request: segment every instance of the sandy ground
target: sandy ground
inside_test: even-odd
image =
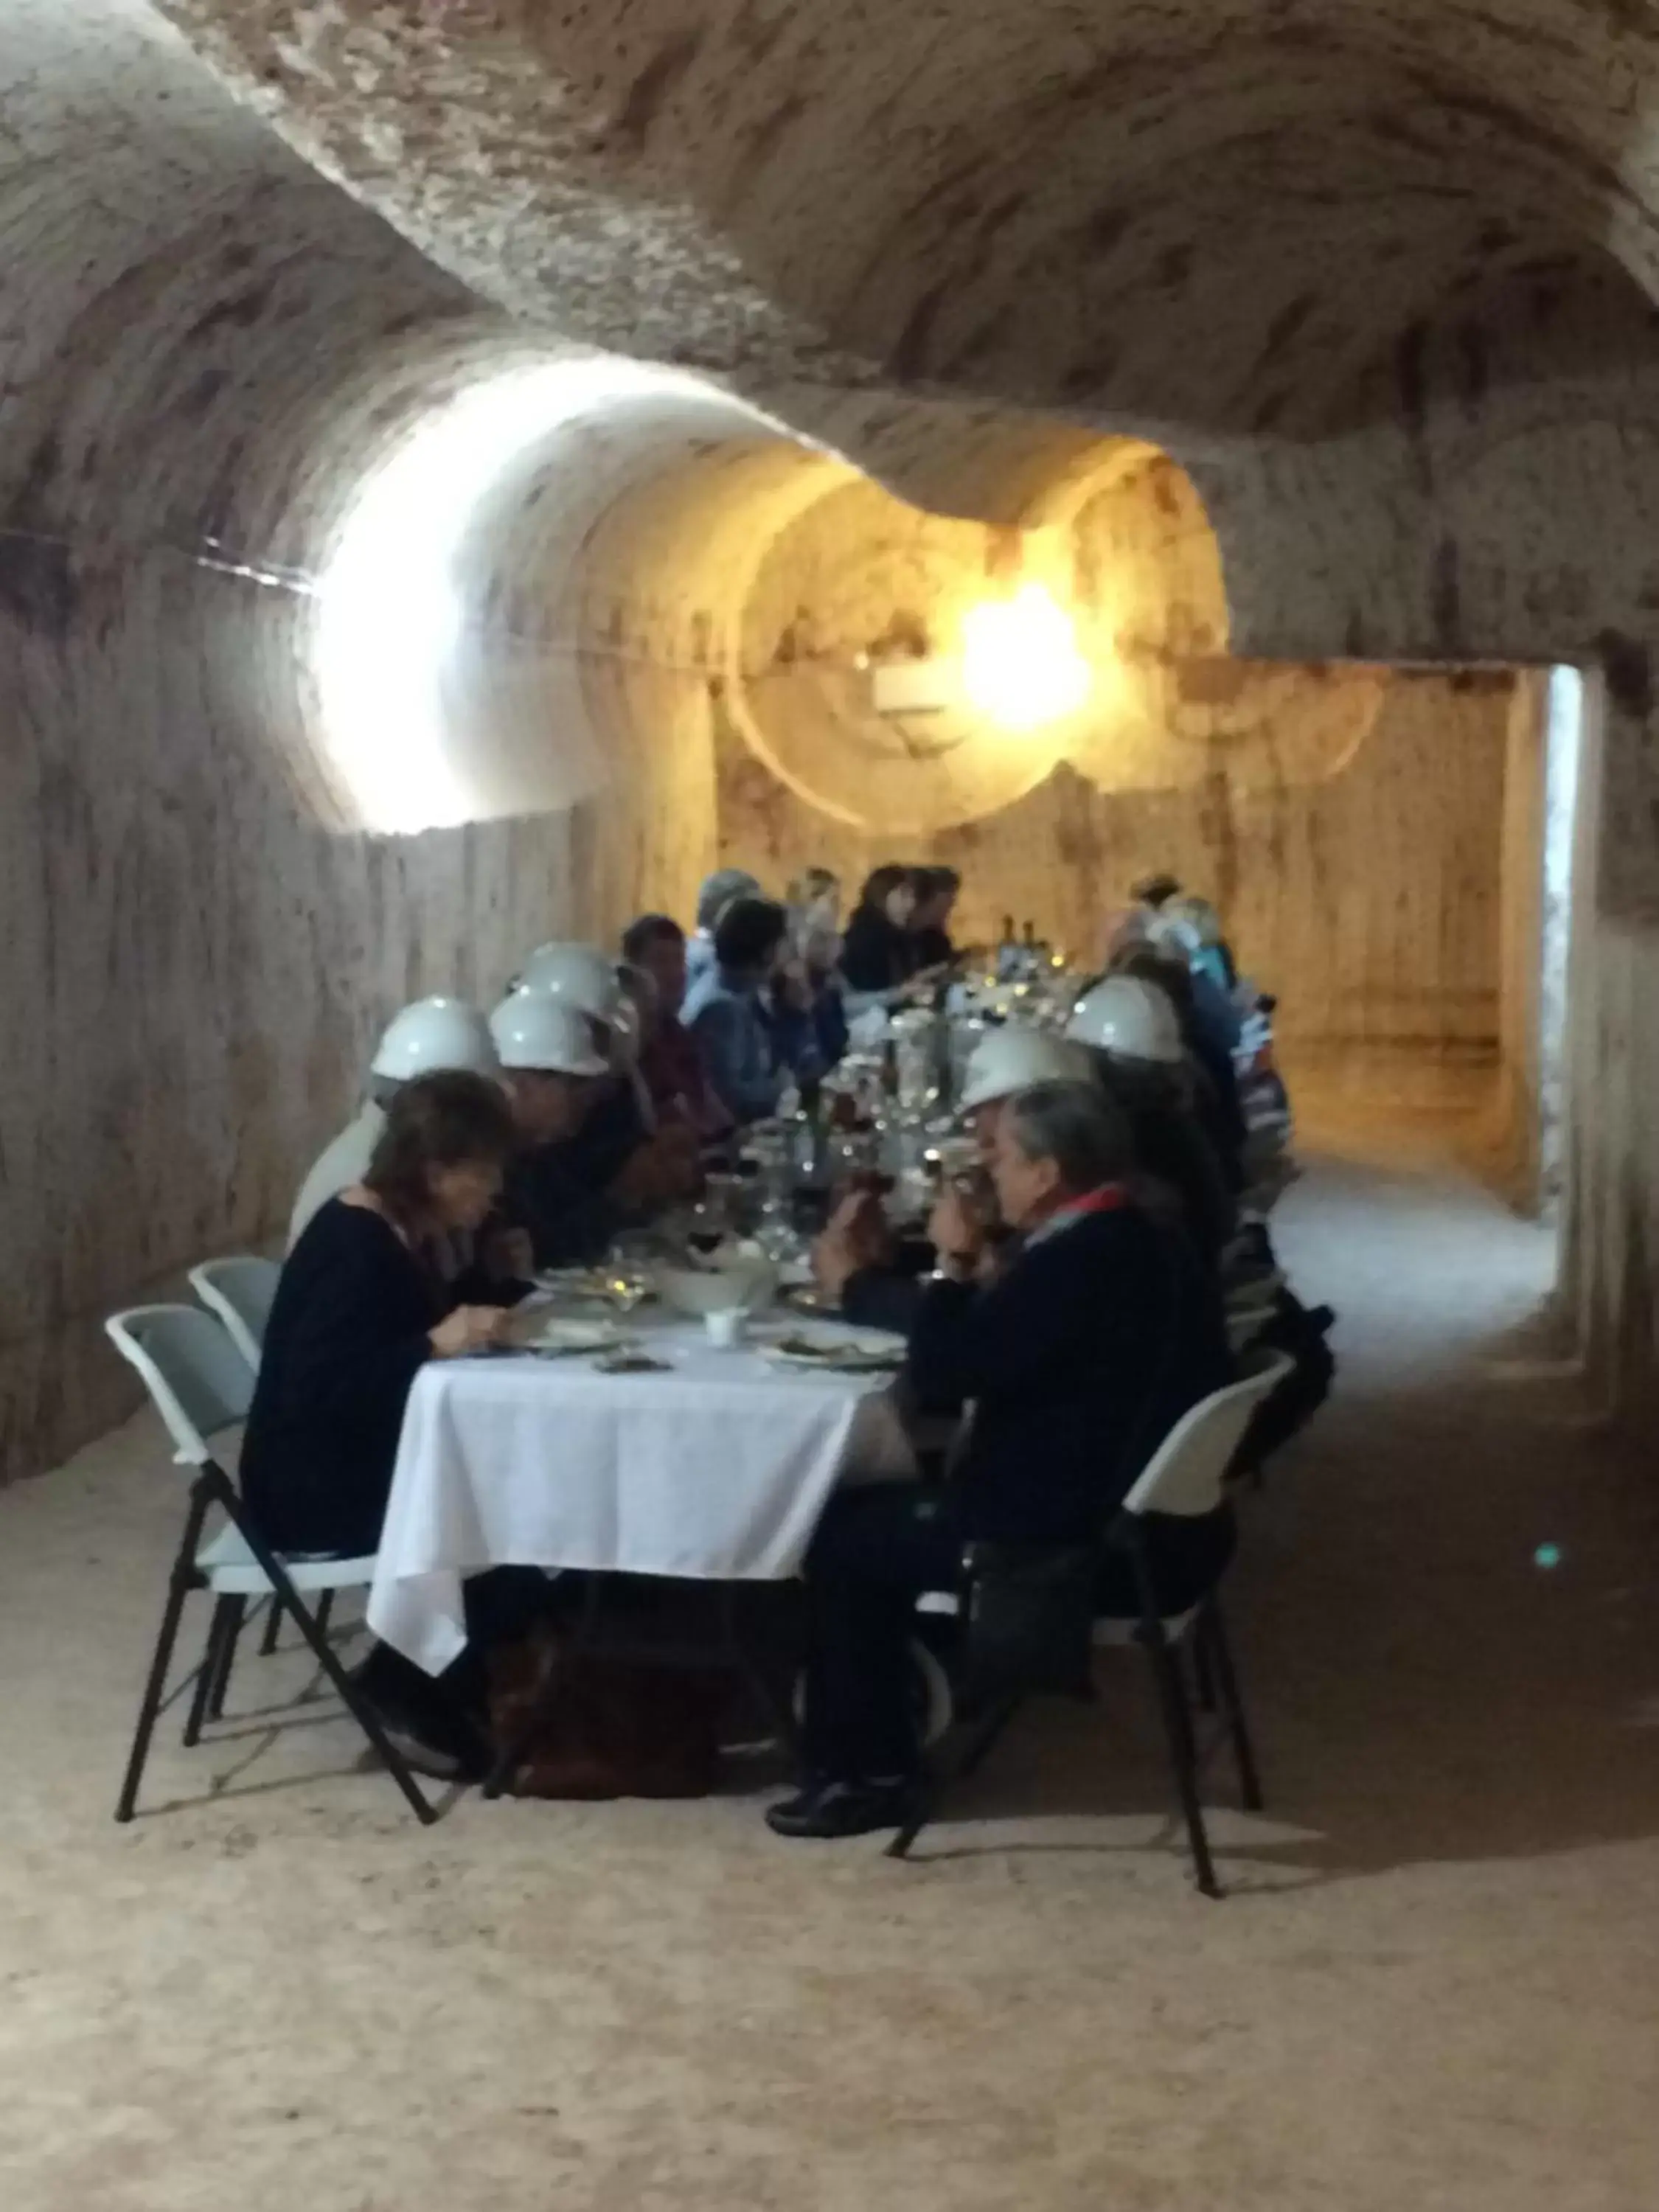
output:
[[[1648,2212],[1659,2200],[1659,1484],[1578,1423],[1568,1385],[1491,1355],[1547,1282],[1548,1243],[1465,1182],[1327,1167],[1286,1201],[1282,1233],[1304,1291],[1340,1307],[1341,1397],[1249,1509],[1234,1625],[1267,1771],[1268,1815],[1217,1814],[1229,1899],[1198,1899],[1169,1831],[1151,1706],[1128,1659],[1114,1662],[1102,1709],[1033,1715],[911,1866],[885,1863],[876,1844],[784,1845],[763,1828],[757,1777],[695,1806],[490,1807],[471,1797],[422,1832],[324,1707],[280,1729],[261,1713],[305,1683],[300,1658],[245,1662],[221,1741],[186,1755],[169,1719],[140,1822],[120,1832],[108,1817],[182,1493],[143,1421],[47,1480],[0,1497],[0,2202],[11,2212],[425,2212],[863,2208],[1037,2212]]]

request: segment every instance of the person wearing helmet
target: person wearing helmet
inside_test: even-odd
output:
[[[920,1593],[957,1587],[965,1547],[975,1543],[1054,1547],[1093,1544],[1170,1429],[1194,1404],[1230,1379],[1230,1363],[1218,1297],[1181,1238],[1136,1200],[1129,1133],[1097,1084],[1054,1083],[1019,1092],[1006,1104],[997,1128],[994,1170],[1001,1213],[1021,1235],[1017,1255],[988,1287],[980,1279],[981,1236],[951,1191],[941,1197],[931,1226],[942,1276],[926,1289],[909,1337],[903,1380],[920,1402],[974,1401],[975,1416],[945,1482],[848,1485],[829,1502],[806,1558],[807,1638],[801,1790],[766,1814],[773,1831],[792,1838],[848,1837],[899,1826],[913,1808],[921,1756],[908,1693],[908,1648]],[[1229,1508],[1148,1530],[1149,1574],[1160,1613],[1194,1604],[1224,1565],[1235,1540]],[[1102,1612],[1135,1612],[1134,1564],[1103,1559],[1097,1594]]]
[[[739,899],[762,899],[765,895],[762,885],[751,873],[738,868],[722,868],[707,877],[699,890],[696,908],[696,932],[685,946],[688,987],[697,983],[715,966],[714,931],[723,914]]]
[[[617,964],[596,945],[575,941],[553,941],[535,949],[509,987],[511,990],[539,992],[568,1003],[592,1025],[595,1042],[617,1073],[630,1068],[639,1044],[635,1018],[620,979]]]
[[[1071,1039],[1015,1024],[988,1030],[975,1047],[965,1068],[958,1109],[967,1119],[984,1160],[989,1161],[1003,1105],[1015,1092],[1047,1081],[1090,1081],[1095,1071],[1086,1052]]]
[[[1119,974],[1095,984],[1080,998],[1068,1024],[1067,1036],[1091,1054],[1102,1083],[1127,1117],[1140,1168],[1175,1199],[1193,1248],[1207,1268],[1214,1269],[1237,1229],[1236,1209],[1223,1167],[1194,1109],[1194,1075],[1175,1005],[1165,991],[1142,976]]]
[[[431,997],[405,1006],[386,1028],[371,1060],[368,1095],[357,1115],[331,1139],[304,1179],[291,1216],[287,1247],[291,1251],[322,1205],[362,1179],[386,1125],[386,1109],[406,1082],[433,1073],[454,1069],[489,1077],[498,1073],[496,1059],[487,1025],[474,1008],[450,997]]]
[[[921,1276],[934,1265],[934,1250],[925,1240],[896,1240],[879,1201],[866,1193],[851,1193],[841,1201],[811,1252],[816,1285],[826,1297],[837,1301],[845,1317],[862,1326],[907,1333],[921,1295]],[[1012,1025],[988,1031],[975,1047],[966,1067],[959,1109],[968,1119],[985,1170],[994,1155],[996,1132],[1008,1098],[1028,1087],[1049,1081],[1093,1082],[1094,1065],[1084,1048],[1047,1032]],[[994,1246],[998,1224],[988,1188],[973,1194],[959,1189],[958,1194],[974,1216],[988,1255]]]
[[[644,1211],[693,1194],[700,1179],[696,1133],[680,1126],[652,1131],[635,1076],[640,1042],[636,1011],[623,986],[616,963],[594,945],[558,941],[538,948],[527,960],[512,988],[518,992],[537,991],[561,1000],[583,1017],[611,1072],[561,1158],[570,1174],[591,1190],[610,1192],[625,1210]]]
[[[1192,1067],[1192,1102],[1196,1115],[1216,1153],[1231,1193],[1237,1197],[1244,1187],[1244,1151],[1248,1135],[1230,1036],[1237,1035],[1237,1013],[1207,979],[1194,972],[1167,937],[1164,944],[1147,943],[1125,950],[1111,963],[1112,974],[1138,977],[1156,986],[1173,1004]],[[1189,935],[1191,925],[1173,922],[1170,927]]]
[[[521,1147],[507,1173],[501,1216],[512,1231],[527,1237],[529,1266],[523,1270],[585,1264],[598,1259],[627,1219],[625,1209],[584,1176],[576,1142],[612,1076],[607,1062],[597,1048],[589,1022],[570,1002],[544,991],[519,990],[509,994],[490,1017],[490,1026]]]

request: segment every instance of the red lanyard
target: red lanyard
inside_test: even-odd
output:
[[[1062,1207],[1053,1218],[1069,1218],[1121,1210],[1131,1202],[1127,1185],[1115,1182],[1103,1186]]]

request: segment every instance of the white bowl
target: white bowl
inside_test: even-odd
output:
[[[739,1308],[753,1313],[771,1304],[778,1285],[776,1266],[763,1257],[735,1256],[716,1267],[696,1268],[664,1266],[657,1271],[656,1285],[665,1303],[677,1311],[694,1317]]]

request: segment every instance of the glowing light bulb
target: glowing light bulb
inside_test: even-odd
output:
[[[962,682],[969,703],[1012,730],[1027,730],[1077,710],[1085,702],[1091,687],[1091,671],[1077,644],[1073,622],[1043,586],[1029,582],[1007,600],[984,602],[967,611],[963,618]]]

